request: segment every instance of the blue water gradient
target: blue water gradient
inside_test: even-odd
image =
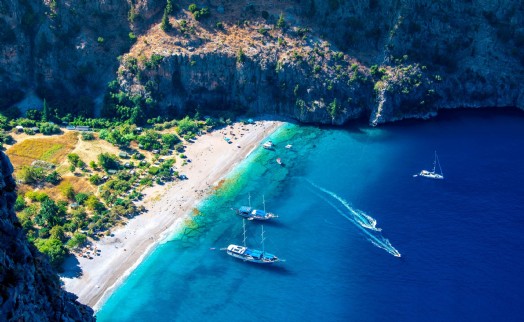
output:
[[[520,112],[468,111],[447,113],[430,122],[407,122],[374,128],[353,125],[345,129],[324,129],[287,125],[271,137],[276,144],[274,152],[259,148],[227,178],[214,195],[200,205],[182,231],[157,248],[112,295],[97,315],[100,321],[459,321],[522,321],[524,289],[524,116]],[[242,241],[242,220],[230,208],[247,204],[249,193],[253,207],[261,207],[264,195],[267,209],[279,215],[279,219],[264,224],[266,239],[265,250],[287,260],[275,266],[261,266],[234,259],[219,249]],[[443,181],[411,176],[423,169],[431,169],[434,150],[438,151],[445,177]],[[248,246],[260,247],[261,223],[247,222]],[[285,165],[281,167],[274,161],[279,156]],[[290,150],[283,148],[287,143],[294,146]]]

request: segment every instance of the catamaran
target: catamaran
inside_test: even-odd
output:
[[[433,164],[433,171],[423,170],[420,173],[413,175],[415,177],[420,176],[433,179],[444,179],[443,172],[436,151],[435,152],[435,158]],[[436,172],[436,167],[438,163],[439,171],[439,173]]]
[[[261,231],[262,239],[261,243],[262,245],[262,250],[258,250],[250,248],[246,246],[246,235],[245,220],[243,220],[243,246],[231,244],[227,247],[227,254],[233,257],[246,261],[261,264],[268,264],[278,262],[281,260],[278,257],[272,254],[265,252],[264,240],[265,242],[263,226],[262,227],[262,233]]]
[[[250,198],[251,200],[250,194],[248,198],[249,202],[249,206],[243,206],[239,208],[236,210],[237,214],[249,220],[266,220],[274,218],[277,218],[278,216],[272,213],[268,212],[266,212],[265,205],[265,199],[263,195],[263,202],[264,208],[263,210],[257,209],[252,208],[251,205]]]

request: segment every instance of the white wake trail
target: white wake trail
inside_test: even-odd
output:
[[[397,257],[401,257],[400,252],[396,249],[394,247],[387,238],[383,237],[380,233],[381,229],[375,227],[376,223],[375,219],[361,211],[357,209],[352,208],[347,201],[339,197],[334,193],[328,190],[318,186],[311,182],[309,183],[314,186],[314,187],[330,196],[341,203],[349,212],[349,215],[340,209],[334,203],[322,196],[317,194],[322,199],[330,205],[342,216],[347,219],[363,232],[366,237],[373,245],[386,251],[392,255]],[[365,218],[367,224],[362,225],[362,218]]]
[[[354,217],[357,222],[363,227],[372,230],[377,231],[381,231],[381,228],[376,227],[377,221],[372,217],[368,215],[363,211],[353,208],[346,200],[334,193],[317,185],[310,181],[309,183],[318,189],[334,198],[340,202]]]

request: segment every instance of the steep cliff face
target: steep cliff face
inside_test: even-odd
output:
[[[16,198],[15,183],[12,177],[13,168],[9,160],[4,153],[0,151],[0,321],[95,321],[92,309],[77,302],[76,296],[61,289],[59,278],[51,268],[46,258],[36,250],[36,248],[28,243],[24,233],[17,219],[13,208]]]
[[[259,112],[273,112],[293,117],[302,121],[340,124],[357,117],[368,117],[371,123],[377,124],[409,117],[430,117],[441,108],[497,106],[524,108],[524,88],[518,84],[524,71],[524,9],[517,0],[426,1],[422,0],[345,0],[243,1],[213,0],[195,2],[199,8],[209,7],[210,17],[197,20],[187,9],[191,1],[176,1],[181,10],[175,10],[170,19],[173,30],[166,33],[159,28],[160,17],[166,2],[161,0],[126,1],[122,0],[102,0],[87,2],[78,0],[41,2],[21,0],[0,3],[1,46],[0,95],[3,107],[12,104],[33,90],[41,97],[52,97],[54,106],[67,110],[68,106],[93,106],[93,99],[103,95],[105,83],[117,77],[123,91],[155,98],[161,109],[189,110],[199,105],[239,107]],[[153,69],[145,64],[154,54],[164,57]],[[136,42],[128,36],[131,30],[139,36]],[[280,14],[285,22],[283,27],[277,27]],[[115,57],[123,54],[117,76],[118,62]],[[129,58],[136,58],[139,63],[129,64]]]

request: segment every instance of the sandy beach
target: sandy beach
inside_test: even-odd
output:
[[[97,311],[111,293],[149,253],[157,244],[180,227],[196,205],[212,191],[214,186],[225,176],[269,135],[284,123],[277,121],[258,121],[254,124],[236,123],[225,128],[201,135],[194,143],[188,145],[185,154],[192,161],[182,166],[179,158],[176,165],[180,174],[185,174],[189,179],[180,180],[161,186],[155,186],[144,190],[145,198],[141,203],[148,211],[132,219],[125,225],[113,229],[111,237],[105,237],[91,245],[92,260],[78,256],[66,260],[66,270],[61,276],[65,289],[77,295],[80,302],[92,306]],[[229,145],[223,137],[229,137],[233,142]]]

